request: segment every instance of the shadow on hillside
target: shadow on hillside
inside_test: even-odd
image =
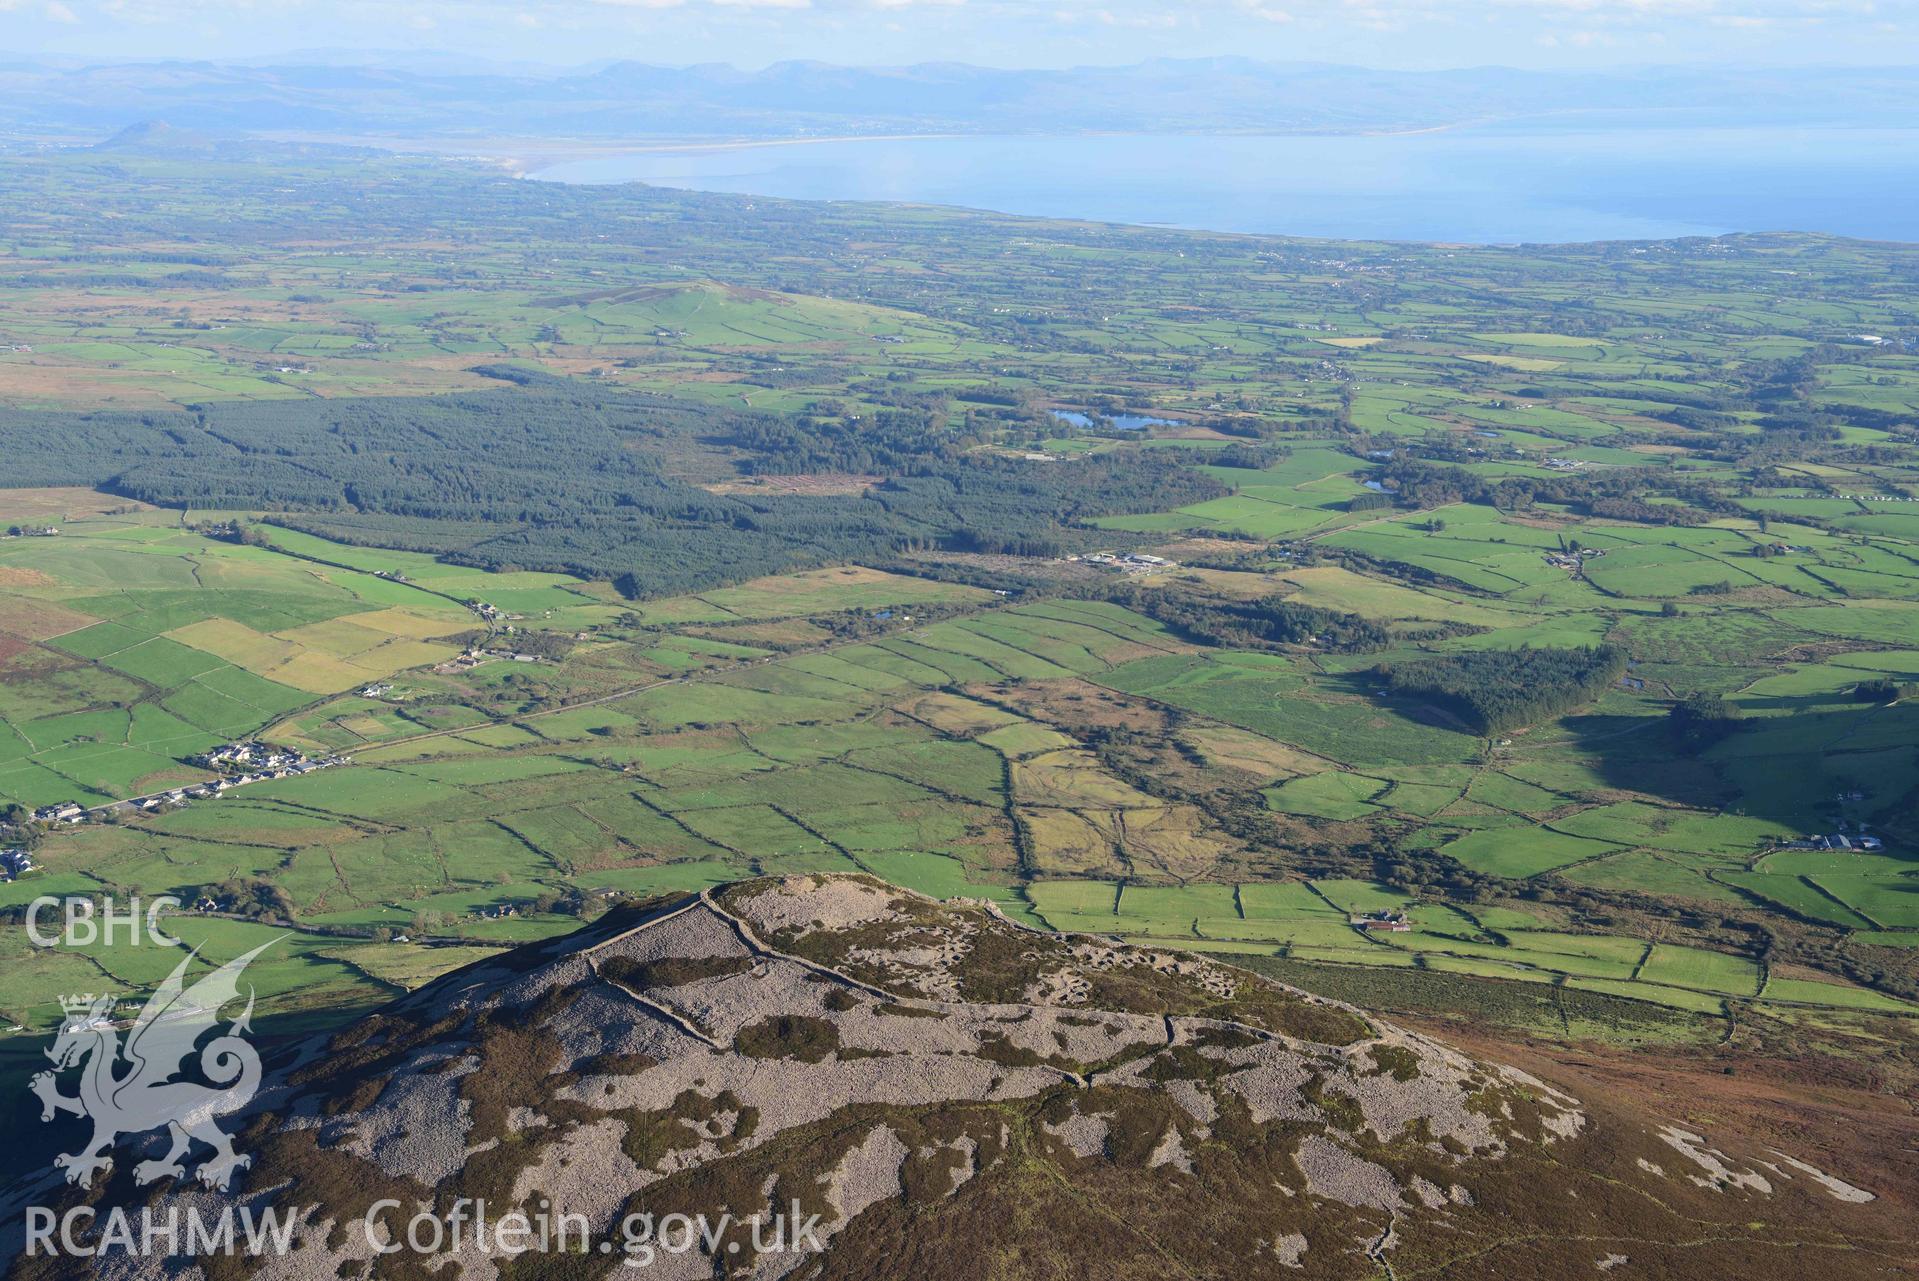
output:
[[[79,1150],[91,1126],[80,1118],[63,1115],[51,1123],[42,1122],[39,1101],[27,1086],[32,1075],[49,1067],[44,1050],[54,1042],[54,1028],[0,1037],[0,1188],[53,1169],[52,1162],[56,1153]],[[317,1011],[292,1011],[254,1015],[249,1041],[260,1051],[270,1070],[287,1057],[298,1042],[315,1033],[341,1027],[376,1010],[384,1001],[376,999],[365,1002],[325,1007]],[[59,1092],[71,1096],[77,1088],[78,1072],[66,1072],[58,1082]],[[125,1147],[118,1152],[120,1169],[130,1164]],[[229,1120],[223,1127],[231,1132],[238,1128]],[[238,1011],[237,1005],[228,1008],[228,1016]]]
[[[1643,793],[1688,806],[1712,809],[1736,798],[1734,792],[1711,762],[1678,752],[1663,717],[1591,714],[1570,716],[1562,722],[1572,738],[1571,747],[1590,757],[1606,786]]]
[[[1589,755],[1608,784],[1696,807],[1732,806],[1747,815],[1798,827],[1841,818],[1884,825],[1911,811],[1919,780],[1911,768],[1911,749],[1919,743],[1919,702],[1889,706],[1835,703],[1830,699],[1784,697],[1758,705],[1785,710],[1785,715],[1757,716],[1748,713],[1727,736],[1698,753],[1683,752],[1670,734],[1665,717],[1639,718],[1593,715],[1566,719],[1576,747]],[[1857,792],[1860,799],[1841,802],[1836,798]]]
[[[1800,695],[1775,695],[1759,697],[1742,697],[1738,702],[1748,716],[1756,717],[1783,712],[1789,714],[1842,714],[1856,710],[1864,711],[1873,705],[1863,702],[1852,702],[1838,694],[1826,692]]]
[[[1369,671],[1321,674],[1314,679],[1320,688],[1363,701],[1381,710],[1400,717],[1413,724],[1481,738],[1480,730],[1456,713],[1431,699],[1387,692],[1380,680]]]

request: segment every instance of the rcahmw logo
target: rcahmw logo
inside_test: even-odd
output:
[[[48,1055],[55,1067],[34,1076],[30,1087],[41,1101],[43,1121],[68,1112],[92,1124],[92,1135],[78,1151],[54,1158],[68,1182],[85,1188],[113,1163],[111,1152],[121,1141],[164,1130],[168,1141],[166,1152],[139,1162],[132,1171],[137,1186],[185,1176],[190,1159],[200,1156],[195,1175],[206,1187],[223,1191],[251,1159],[236,1153],[217,1120],[246,1106],[262,1080],[259,1054],[247,1039],[255,997],[250,987],[241,1015],[220,1027],[220,1010],[240,997],[240,977],[275,938],[228,962],[188,986],[185,977],[199,950],[187,953],[127,1027],[113,1019],[114,997],[90,995],[62,998],[64,1020]],[[195,1254],[288,1248],[294,1218],[280,1224],[271,1212],[210,1210],[195,1202],[184,1209],[145,1207],[138,1223],[123,1210],[78,1206],[62,1213],[45,1206],[27,1209],[27,1253],[90,1255],[106,1250]],[[78,1069],[77,1094],[59,1091],[60,1074]]]

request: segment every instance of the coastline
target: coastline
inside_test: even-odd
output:
[[[832,144],[906,142],[992,138],[1108,138],[1143,137],[1211,139],[1228,138],[1362,138],[1407,137],[1449,133],[1493,125],[1520,123],[1516,118],[1495,117],[1427,125],[1380,128],[1121,130],[1041,130],[1013,133],[945,130],[921,132],[755,136],[734,135],[707,137],[641,135],[629,138],[533,138],[499,137],[463,139],[440,136],[390,137],[298,131],[260,131],[249,136],[265,141],[370,147],[377,150],[468,160],[501,168],[517,178],[562,164],[628,155],[726,152]]]

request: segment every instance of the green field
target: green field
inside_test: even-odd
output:
[[[1326,963],[1556,983],[1703,1014],[1725,998],[1870,1011],[1905,1007],[1801,978],[1766,990],[1752,960],[1706,947],[1557,929],[1526,912],[1416,904],[1412,934],[1365,934],[1347,914],[1408,905],[1405,894],[1363,879],[1253,881],[1228,873],[1238,839],[1181,788],[1130,774],[1086,747],[1070,684],[1190,726],[1190,741],[1252,771],[1263,808],[1286,821],[1363,828],[1500,883],[1563,877],[1575,884],[1782,912],[1796,922],[1887,937],[1919,926],[1902,856],[1782,851],[1799,826],[1775,817],[1793,790],[1708,809],[1708,793],[1832,743],[1818,717],[1846,717],[1846,778],[1869,780],[1876,760],[1906,761],[1890,710],[1845,701],[1856,674],[1907,668],[1862,652],[1743,681],[1753,727],[1681,768],[1693,794],[1623,775],[1576,717],[1497,744],[1450,725],[1444,708],[1380,698],[1344,656],[1208,649],[1138,612],[1096,600],[1053,597],[1011,606],[983,591],[863,569],[810,574],[659,604],[630,641],[608,605],[562,661],[399,672],[404,698],[311,697],[241,667],[287,659],[238,652],[239,628],[349,650],[372,625],[425,631],[460,620],[450,604],[393,605],[389,578],[371,598],[352,596],[302,556],[464,585],[479,595],[558,590],[595,600],[592,585],[475,585],[466,569],[437,578],[429,560],[291,538],[280,553],[217,542],[144,514],[73,522],[66,543],[16,541],[11,561],[55,581],[32,587],[70,628],[29,642],[59,677],[12,683],[15,747],[0,771],[51,788],[27,796],[122,796],[214,740],[187,716],[216,696],[251,710],[232,724],[357,752],[362,764],[55,840],[61,884],[110,892],[197,894],[254,880],[276,885],[295,927],[446,933],[489,944],[566,929],[566,903],[784,871],[864,871],[935,894],[990,898],[1029,923]],[[124,581],[112,598],[56,577],[95,542],[164,578],[174,561],[247,580],[246,595],[229,599]],[[1447,613],[1446,598],[1352,573],[1280,570],[1286,581],[1400,627]],[[851,613],[883,624],[849,640],[789,652],[697,634],[717,626],[812,626]],[[420,975],[412,962],[317,948],[306,965],[343,993]],[[1626,624],[1656,639],[1662,662],[1752,663],[1751,650],[1718,653],[1726,637],[1656,619]],[[1625,690],[1590,715],[1636,752],[1657,741],[1656,709]],[[1487,643],[1513,635],[1512,615],[1480,612]],[[1816,700],[1788,718],[1761,703],[1780,697]],[[914,607],[960,612],[929,624],[907,616]],[[225,659],[177,639],[181,634],[232,650]],[[1065,720],[1034,719],[1029,697]]]
[[[1919,1003],[1919,518],[1919,359],[1843,335],[1909,331],[1913,289],[1898,248],[1823,237],[1733,237],[1614,249],[1347,245],[1064,225],[948,210],[764,202],[749,219],[727,198],[653,188],[536,188],[476,167],[387,155],[228,166],[217,184],[160,158],[49,149],[16,155],[0,289],[0,456],[0,641],[0,807],[110,803],[207,778],[195,755],[246,735],[354,763],[148,814],[122,808],[71,829],[7,821],[40,868],[0,887],[0,908],[41,892],[203,896],[210,957],[276,929],[290,935],[263,990],[274,1015],[321,1019],[412,987],[477,949],[564,932],[620,896],[687,891],[745,876],[837,870],[991,902],[1023,923],[1195,946],[1351,983],[1455,993],[1469,983],[1558,1010],[1555,1037],[1625,1035],[1595,1012],[1631,1007],[1650,1020],[1818,1019],[1877,1038]],[[8,1014],[38,1034],[66,983],[152,983],[139,957],[33,955],[0,924],[22,976]],[[1543,712],[1542,690],[1474,687],[1537,651],[1606,646],[1625,660],[1619,682]],[[1140,434],[1070,426],[1054,409],[1169,417]],[[1351,914],[1406,909],[1408,932],[1362,932]]]

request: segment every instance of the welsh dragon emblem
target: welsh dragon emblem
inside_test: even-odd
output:
[[[232,960],[187,987],[183,979],[199,949],[188,954],[153,994],[128,1030],[124,1044],[111,1015],[115,1000],[111,995],[62,998],[66,1019],[48,1054],[56,1068],[36,1074],[30,1085],[43,1104],[43,1121],[67,1111],[93,1122],[93,1136],[79,1152],[54,1158],[69,1182],[87,1188],[95,1174],[111,1166],[110,1152],[120,1138],[167,1128],[171,1146],[164,1156],[140,1162],[133,1171],[138,1185],[185,1174],[184,1160],[196,1140],[214,1151],[196,1171],[201,1183],[224,1191],[234,1173],[250,1165],[250,1158],[237,1155],[215,1119],[244,1107],[256,1093],[262,1076],[259,1054],[245,1039],[254,1003],[250,988],[245,1011],[199,1051],[200,1073],[207,1083],[172,1079],[184,1073],[203,1035],[217,1030],[219,1009],[239,997],[238,980],[247,967],[275,939]],[[77,1065],[82,1069],[76,1098],[58,1093],[57,1074]]]

